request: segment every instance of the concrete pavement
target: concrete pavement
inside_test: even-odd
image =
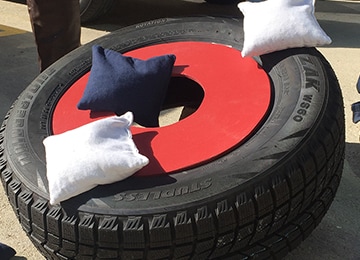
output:
[[[360,259],[360,183],[360,155],[359,126],[352,123],[351,104],[360,100],[360,96],[357,92],[355,87],[360,73],[360,1],[321,1],[317,0],[316,15],[322,27],[332,39],[333,43],[329,46],[318,48],[330,62],[339,80],[344,95],[346,122],[346,158],[343,176],[337,195],[331,207],[321,223],[303,243],[285,258],[291,260],[309,259],[313,260],[322,259],[334,260],[347,259],[352,260]],[[36,61],[36,47],[33,40],[26,5],[12,1],[0,1],[0,118],[4,117],[11,104],[21,92],[38,75],[38,69]],[[82,28],[82,43],[88,42],[109,32],[131,24],[161,17],[183,16],[197,14],[222,14],[240,16],[239,12],[235,6],[224,6],[210,5],[198,0],[120,0],[109,15],[97,21]],[[3,190],[0,193],[0,241],[11,246],[17,251],[17,255],[11,260],[30,259],[44,259],[27,237],[17,220]]]

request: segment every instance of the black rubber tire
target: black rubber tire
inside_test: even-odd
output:
[[[241,51],[243,39],[241,20],[209,17],[161,19],[131,26],[107,35],[70,53],[43,72],[24,90],[7,115],[0,131],[0,163],[1,177],[5,190],[22,226],[36,246],[47,258],[106,259],[209,259],[220,258],[247,259],[251,257],[258,259],[281,258],[307,237],[322,219],[334,198],[341,177],[344,157],[344,116],[342,96],[336,77],[328,62],[315,48],[304,48],[290,49],[255,58],[269,75],[273,91],[271,110],[262,124],[246,142],[227,154],[204,165],[166,176],[146,177],[133,177],[117,183],[98,187],[55,206],[49,206],[48,199],[44,150],[42,143],[43,138],[51,134],[51,118],[54,107],[65,91],[82,75],[91,69],[91,47],[94,43],[122,52],[164,42],[195,41],[211,42],[228,45]]]
[[[95,20],[100,17],[106,14],[110,11],[114,4],[114,0],[79,0],[80,8],[80,18],[82,23],[90,22]]]

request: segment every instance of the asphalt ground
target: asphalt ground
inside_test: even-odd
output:
[[[329,210],[320,224],[301,245],[294,250],[285,258],[291,260],[300,260],[305,259],[320,260],[360,259],[360,156],[359,125],[352,123],[351,104],[360,100],[360,96],[355,87],[360,74],[360,1],[318,1],[316,5],[316,16],[321,26],[333,41],[331,45],[318,48],[331,64],[338,78],[344,96],[346,123],[346,142],[345,165],[342,179],[336,197]],[[29,84],[38,74],[37,55],[28,17],[26,6],[22,0],[12,1],[0,1],[0,118],[4,117],[15,99]],[[236,6],[213,5],[197,0],[122,0],[117,2],[112,11],[105,17],[82,27],[82,40],[83,44],[117,29],[131,24],[163,17],[173,17],[203,14],[210,15],[229,15],[242,17]],[[34,259],[38,260],[45,259],[32,244],[21,227],[8,201],[4,191],[0,187],[0,241],[14,248],[18,252],[12,260]]]

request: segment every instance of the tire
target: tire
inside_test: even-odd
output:
[[[120,182],[95,188],[55,206],[49,205],[45,167],[45,156],[42,140],[53,133],[52,125],[54,108],[79,78],[91,69],[91,45],[97,44],[123,53],[134,50],[166,44],[187,42],[226,46],[235,51],[241,50],[243,38],[241,29],[242,21],[228,18],[202,17],[188,18],[163,19],[137,24],[109,34],[79,48],[55,63],[36,78],[19,97],[7,115],[0,131],[0,167],[3,186],[23,228],[33,242],[46,257],[58,259],[170,259],[174,258],[191,259],[248,259],[252,257],[259,259],[282,258],[311,233],[320,222],[334,198],[341,177],[344,158],[344,114],[341,92],[335,75],[326,59],[314,48],[295,48],[268,54],[255,58],[268,77],[271,91],[271,103],[265,116],[247,137],[232,149],[203,163],[173,173],[151,176],[134,176]]]
[[[93,21],[109,12],[113,6],[114,2],[114,0],[79,0],[80,8],[80,18],[82,23],[90,22]]]

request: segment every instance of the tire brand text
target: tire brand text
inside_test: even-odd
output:
[[[154,200],[179,196],[200,191],[209,188],[212,184],[212,179],[210,178],[203,181],[197,183],[197,182],[190,185],[183,186],[171,189],[165,190],[160,190],[148,192],[144,192],[120,193],[114,195],[114,200],[117,201],[139,201]]]

